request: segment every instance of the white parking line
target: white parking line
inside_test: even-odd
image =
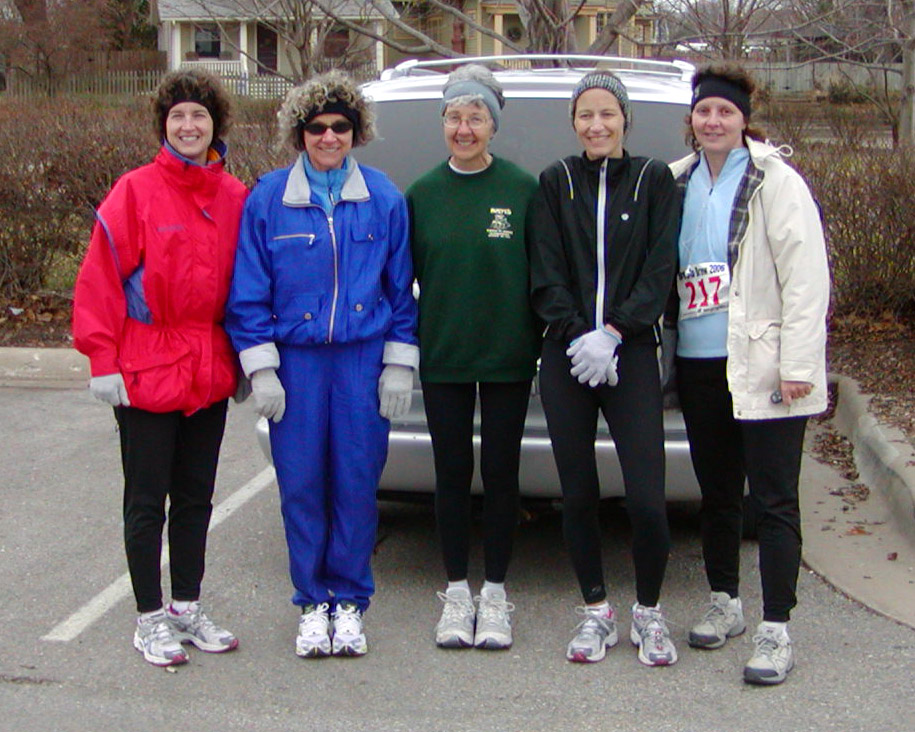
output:
[[[130,595],[132,591],[129,576],[126,572],[40,639],[47,641],[69,642],[73,640],[101,617],[116,604]],[[272,467],[268,467],[214,508],[209,527],[211,531],[245,503],[275,481],[275,472]],[[166,567],[169,561],[169,555],[167,546],[163,549],[162,560],[162,568]]]

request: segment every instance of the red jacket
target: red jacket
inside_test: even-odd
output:
[[[163,146],[153,162],[125,174],[116,183],[99,208],[90,244],[76,281],[73,312],[74,347],[90,359],[92,376],[122,372],[132,406],[152,412],[181,411],[188,415],[235,393],[238,362],[222,325],[231,276],[241,213],[247,190],[241,182],[225,172],[221,159],[204,167],[188,163]]]

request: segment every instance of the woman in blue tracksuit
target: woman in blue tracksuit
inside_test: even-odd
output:
[[[358,165],[348,152],[375,138],[373,111],[351,79],[340,72],[329,72],[289,91],[278,115],[281,135],[299,154],[291,167],[269,173],[260,180],[245,205],[226,325],[252,387],[257,412],[270,419],[272,453],[280,491],[295,603],[302,608],[295,651],[299,656],[362,655],[368,650],[361,622],[374,588],[370,563],[377,526],[376,490],[386,458],[389,421],[408,411],[418,353],[406,206],[402,195],[382,172]]]

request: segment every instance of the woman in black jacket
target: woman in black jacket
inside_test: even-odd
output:
[[[598,662],[618,639],[615,612],[609,603],[603,576],[598,509],[600,491],[594,448],[598,410],[604,414],[616,445],[625,485],[627,509],[632,527],[637,600],[632,610],[631,641],[639,647],[639,661],[651,666],[675,664],[677,655],[658,603],[669,552],[669,533],[665,511],[663,414],[657,355],[657,327],[675,272],[679,206],[673,178],[664,162],[630,156],[622,146],[632,118],[627,92],[618,77],[608,72],[591,72],[573,90],[570,108],[574,128],[585,154],[558,161],[542,172],[529,223],[533,309],[547,324],[541,364],[542,399],[563,493],[563,529],[585,604],[576,611],[584,617],[567,649],[567,659],[577,662]]]

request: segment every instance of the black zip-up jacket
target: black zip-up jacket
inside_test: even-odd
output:
[[[547,326],[545,338],[567,342],[608,322],[620,331],[624,341],[657,342],[657,329],[675,274],[681,203],[668,165],[650,158],[630,157],[625,151],[623,157],[588,160],[584,155],[555,162],[541,173],[538,191],[529,208],[528,241],[531,270],[531,292],[533,308]],[[598,210],[602,210],[604,226],[598,227]],[[596,307],[599,292],[603,294],[601,312]],[[599,252],[603,252],[601,270],[597,266]]]

